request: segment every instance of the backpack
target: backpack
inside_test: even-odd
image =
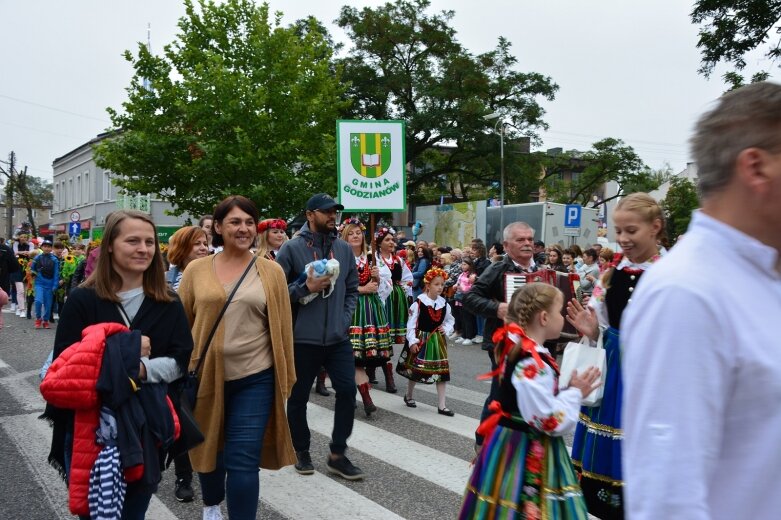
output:
[[[37,263],[38,270],[38,274],[46,278],[53,278],[55,269],[55,261],[51,254],[42,254],[39,259]]]

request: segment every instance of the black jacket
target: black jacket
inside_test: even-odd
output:
[[[497,311],[500,303],[504,302],[505,298],[504,290],[504,274],[509,271],[516,270],[515,264],[507,254],[502,261],[491,263],[473,285],[470,291],[466,293],[463,302],[467,310],[473,314],[486,318],[483,336],[483,349],[489,350],[493,348],[492,338],[494,331],[504,323],[497,316]]]

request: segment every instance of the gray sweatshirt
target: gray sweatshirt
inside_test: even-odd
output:
[[[358,299],[358,276],[352,250],[346,242],[332,234],[313,233],[306,223],[297,236],[283,244],[275,260],[282,268],[286,275],[293,312],[295,343],[323,346],[336,344],[349,340],[349,329]],[[320,295],[305,305],[298,304],[298,299],[310,293],[305,282],[298,281],[307,263],[324,258],[333,258],[339,261],[340,271],[333,291],[327,299]]]

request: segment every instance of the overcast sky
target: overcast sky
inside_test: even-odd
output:
[[[668,163],[677,174],[690,159],[687,141],[697,117],[725,90],[720,78],[723,67],[709,81],[698,75],[699,53],[696,47],[697,27],[690,23],[691,3],[679,0],[657,0],[644,2],[561,0],[432,0],[433,10],[454,9],[457,38],[474,54],[493,49],[500,35],[509,39],[520,70],[548,74],[561,87],[554,101],[543,103],[550,128],[544,135],[544,147],[587,150],[593,142],[606,137],[617,137],[634,147],[648,165],[657,169]],[[0,0],[0,71],[0,159],[7,160],[8,151],[15,150],[19,166],[29,165],[30,174],[51,179],[52,161],[91,139],[111,125],[104,108],[120,106],[133,71],[121,55],[126,48],[135,51],[138,41],[146,41],[147,22],[152,24],[152,52],[159,53],[174,37],[184,9],[179,0]],[[345,41],[345,34],[332,24],[342,5],[366,6],[383,4],[379,1],[273,0],[270,8],[284,11],[286,23],[310,14],[325,22],[337,40]],[[749,70],[766,64],[749,60]]]

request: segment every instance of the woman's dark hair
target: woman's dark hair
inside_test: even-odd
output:
[[[583,253],[583,251],[581,247],[576,244],[572,244],[569,249],[571,250],[574,255],[573,259],[574,258],[578,257],[582,257]]]
[[[493,247],[497,255],[503,255],[504,253],[504,249],[502,243],[498,242],[495,242],[490,246]]]
[[[479,241],[473,241],[471,245],[472,249],[478,258],[485,258],[487,255],[487,251],[485,245],[482,241],[478,242]]]
[[[430,265],[433,260],[433,254],[431,249],[427,247],[418,247],[416,250],[416,254],[417,256],[417,251],[421,250],[423,251],[423,255],[428,261]]]
[[[583,253],[584,256],[588,256],[594,260],[596,262],[598,259],[598,254],[595,249],[591,248],[587,248]]]
[[[198,227],[203,227],[204,222],[207,220],[214,220],[214,217],[211,215],[205,215],[201,216],[198,222]]]
[[[226,198],[215,207],[213,213],[213,222],[219,222],[221,225],[223,220],[232,209],[237,207],[252,217],[255,226],[257,226],[259,219],[259,214],[256,205],[249,199],[240,195],[234,195]],[[216,230],[213,225],[212,232],[212,244],[215,248],[224,245],[223,237]]]
[[[475,271],[475,266],[473,261],[469,258],[462,258],[460,262],[462,264],[466,263],[469,267],[469,271],[474,273]]]

